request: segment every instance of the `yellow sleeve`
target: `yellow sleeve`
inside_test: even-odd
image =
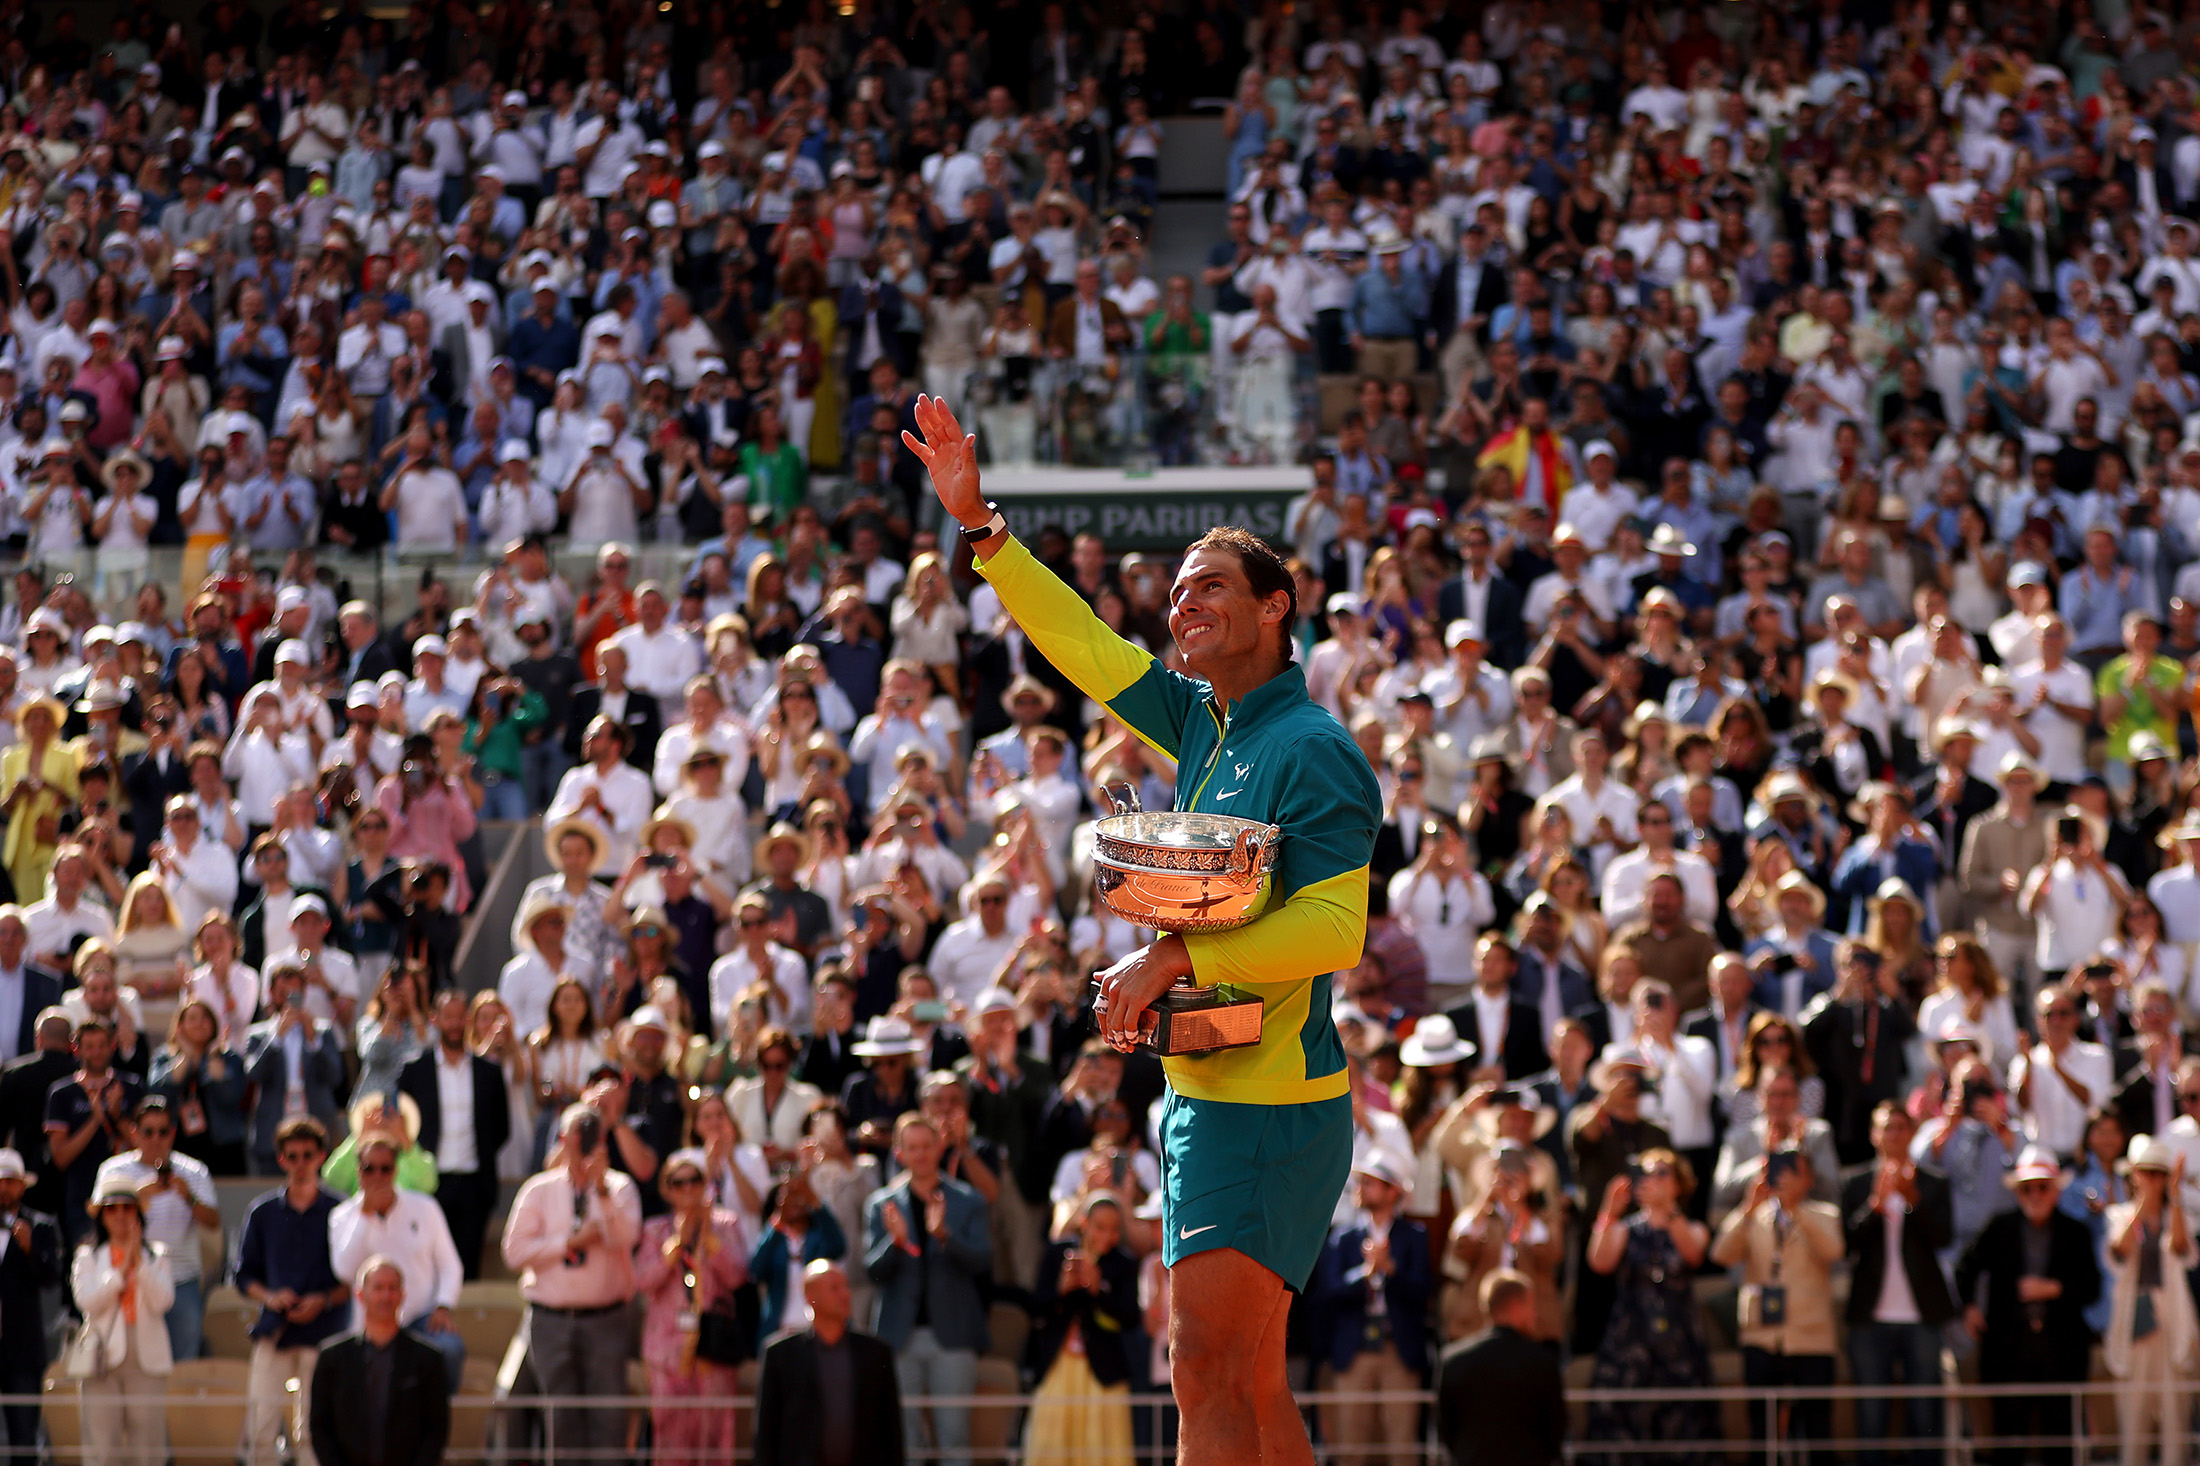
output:
[[[1359,964],[1365,939],[1369,871],[1365,866],[1298,889],[1283,905],[1247,925],[1228,931],[1188,934],[1185,939],[1199,985],[1223,983],[1246,987],[1280,986],[1305,983],[1312,975],[1347,970]]]

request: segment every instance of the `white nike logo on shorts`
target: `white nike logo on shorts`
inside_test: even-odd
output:
[[[1180,1229],[1180,1240],[1188,1240],[1211,1230],[1215,1230],[1220,1224],[1210,1224],[1196,1229]]]

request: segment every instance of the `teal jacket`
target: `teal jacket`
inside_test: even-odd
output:
[[[1228,707],[1217,706],[1208,683],[1170,671],[1157,657],[1109,631],[1079,596],[1012,539],[980,568],[1018,624],[1049,661],[1177,767],[1176,809],[1242,817],[1280,826],[1282,849],[1253,923],[1230,931],[1187,935],[1197,982],[1241,988],[1264,999],[1263,1036],[1258,1046],[1163,1061],[1172,1089],[1193,1098],[1262,1104],[1303,1103],[1345,1095],[1349,1087],[1344,1055],[1331,1018],[1330,975],[1358,964],[1365,938],[1370,859],[1381,810],[1380,788],[1363,754],[1337,719],[1310,699],[1297,663]]]

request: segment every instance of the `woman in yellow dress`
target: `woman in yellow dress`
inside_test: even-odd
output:
[[[75,761],[58,738],[64,716],[60,702],[41,694],[23,701],[16,714],[18,740],[0,755],[0,812],[7,820],[4,850],[0,852],[18,900],[25,905],[43,899],[45,882],[59,843],[59,814],[77,798]]]
[[[1077,1229],[1050,1244],[1041,1272],[1038,1323],[1030,1354],[1040,1378],[1028,1420],[1024,1459],[1028,1466],[1130,1466],[1133,1444],[1125,1334],[1138,1325],[1137,1263],[1123,1246],[1125,1220],[1120,1202],[1111,1194],[1093,1191],[1083,1200]]]

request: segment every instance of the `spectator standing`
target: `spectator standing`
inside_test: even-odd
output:
[[[1536,1339],[1534,1286],[1521,1274],[1499,1269],[1488,1274],[1481,1284],[1480,1308],[1490,1322],[1486,1329],[1446,1348],[1438,1368],[1436,1432],[1450,1454],[1452,1466],[1550,1466],[1561,1459],[1566,1426],[1563,1377],[1557,1356]],[[1508,1409],[1492,1411],[1487,1404],[1496,1400],[1511,1402]]]
[[[1423,1388],[1428,1368],[1427,1317],[1434,1284],[1426,1227],[1399,1212],[1407,1181],[1386,1156],[1377,1151],[1355,1169],[1359,1219],[1335,1232],[1325,1247],[1309,1296],[1323,1308],[1327,1335],[1317,1356],[1329,1369],[1327,1388],[1350,1393],[1412,1394]],[[1324,1406],[1323,1439],[1333,1449],[1357,1454],[1376,1447],[1376,1457],[1403,1466],[1417,1451],[1419,1407],[1402,1401]]]
[[[342,1198],[322,1185],[319,1174],[328,1152],[326,1132],[317,1120],[301,1117],[284,1121],[272,1139],[271,1150],[280,1163],[286,1184],[257,1198],[246,1215],[232,1282],[263,1310],[253,1323],[247,1440],[251,1466],[275,1466],[283,1410],[292,1411],[289,1435],[293,1441],[310,1442],[305,1412],[320,1344],[342,1330],[350,1290],[336,1276],[331,1260],[329,1219]],[[309,1443],[301,1455],[307,1466],[313,1466]],[[290,1380],[298,1381],[294,1395],[285,1388]]]
[[[2056,1209],[2063,1179],[2056,1159],[2042,1148],[2026,1148],[2007,1180],[2018,1206],[1990,1220],[1962,1253],[1953,1274],[1958,1297],[1965,1299],[1965,1326],[1980,1343],[1980,1379],[1988,1384],[2040,1384],[2045,1390],[1994,1397],[1991,1407],[1994,1436],[2005,1438],[2033,1435],[2068,1438],[2074,1425],[2068,1386],[2087,1378],[2092,1337],[2082,1316],[2099,1291],[2102,1278],[2086,1225]],[[2048,1446],[2041,1453],[2048,1462],[2069,1462],[2068,1446]],[[2022,1447],[2002,1446],[1996,1454],[2006,1464],[2021,1459]]]
[[[1744,1205],[1729,1213],[1711,1247],[1711,1258],[1725,1266],[1740,1265],[1743,1279],[1739,1302],[1745,1383],[1757,1388],[1824,1387],[1834,1383],[1835,1316],[1832,1293],[1832,1269],[1845,1255],[1840,1216],[1834,1205],[1812,1199],[1814,1177],[1808,1152],[1788,1145],[1767,1152]],[[1831,1402],[1822,1398],[1794,1401],[1785,1435],[1800,1442],[1831,1439]],[[1752,1433],[1762,1440],[1767,1424],[1765,1404],[1752,1401]]]
[[[353,1154],[359,1191],[336,1208],[330,1222],[332,1263],[339,1276],[354,1275],[369,1257],[390,1256],[403,1268],[407,1280],[406,1293],[418,1311],[406,1325],[433,1344],[446,1356],[452,1390],[456,1389],[464,1353],[451,1312],[456,1306],[462,1277],[456,1250],[440,1209],[430,1196],[397,1186],[400,1144],[393,1136],[378,1128],[361,1139]]]
[[[943,1144],[935,1124],[920,1115],[904,1113],[893,1124],[893,1155],[904,1174],[871,1197],[866,1208],[865,1267],[879,1293],[879,1335],[895,1350],[898,1381],[907,1396],[966,1396],[974,1390],[977,1358],[988,1342],[987,1319],[979,1281],[990,1274],[992,1258],[986,1206],[974,1190],[939,1173]],[[949,1466],[968,1462],[969,1410],[963,1405],[935,1405],[930,1412],[935,1449]],[[912,1450],[924,1440],[922,1411],[905,1410],[905,1427]]]
[[[1601,1336],[1591,1379],[1593,1389],[1666,1389],[1672,1396],[1656,1403],[1591,1406],[1588,1437],[1595,1441],[1700,1440],[1716,1436],[1706,1405],[1687,1397],[1710,1380],[1700,1309],[1694,1300],[1692,1278],[1709,1245],[1709,1232],[1683,1210],[1695,1183],[1685,1160],[1663,1146],[1641,1152],[1635,1178],[1615,1174],[1605,1188],[1588,1247],[1587,1265],[1597,1273],[1615,1277],[1611,1317]],[[1639,1202],[1640,1210],[1628,1215],[1630,1204]]]
[[[132,1112],[136,1149],[112,1157],[99,1167],[95,1189],[116,1177],[138,1195],[143,1212],[145,1238],[159,1245],[168,1257],[175,1296],[165,1320],[173,1359],[190,1360],[199,1357],[205,1307],[198,1228],[221,1229],[221,1215],[211,1174],[201,1162],[177,1152],[178,1122],[166,1098],[152,1094],[138,1101]]]
[[[1050,1245],[1040,1268],[1036,1297],[1041,1312],[1029,1355],[1038,1380],[1025,1440],[1024,1459],[1036,1466],[1067,1466],[1078,1461],[1129,1462],[1133,1446],[1128,1351],[1121,1346],[1138,1329],[1137,1266],[1124,1244],[1124,1209],[1114,1196],[1095,1192],[1086,1199],[1074,1229]]]
[[[435,1347],[402,1327],[407,1305],[404,1268],[393,1258],[376,1254],[365,1261],[357,1274],[356,1291],[361,1319],[359,1329],[323,1347],[308,1390],[310,1439],[315,1457],[327,1466],[438,1466],[449,1438],[450,1408],[442,1373],[443,1361]]]
[[[1859,1386],[1892,1383],[1899,1369],[1902,1383],[1913,1388],[1939,1384],[1943,1329],[1957,1314],[1938,1257],[1953,1235],[1947,1179],[1933,1167],[1917,1164],[1908,1152],[1916,1128],[1907,1111],[1891,1100],[1876,1107],[1873,1117],[1874,1159],[1850,1168],[1843,1177],[1841,1209],[1852,1276],[1846,1314],[1851,1371]],[[1941,1401],[1930,1395],[1902,1400],[1906,1436],[1923,1442],[1940,1440]],[[1857,1433],[1864,1443],[1887,1438],[1892,1401],[1866,1395],[1857,1401]],[[1925,1445],[1905,1454],[1920,1466],[1937,1452]],[[1883,1466],[1885,1454],[1866,1446],[1866,1466]]]
[[[850,1322],[851,1297],[846,1273],[838,1262],[819,1259],[803,1268],[802,1286],[811,1321],[807,1328],[784,1333],[765,1351],[758,1379],[754,1455],[757,1466],[901,1466],[905,1459],[896,1361],[891,1347],[874,1336],[854,1330]]]
[[[468,1044],[468,1003],[464,994],[448,988],[436,996],[432,1018],[437,1040],[399,1072],[398,1091],[416,1101],[420,1117],[418,1145],[436,1159],[435,1199],[443,1212],[465,1280],[479,1277],[482,1244],[497,1198],[496,1156],[512,1132],[505,1075],[499,1065],[472,1052]]]
[[[545,1395],[584,1398],[625,1393],[626,1329],[617,1322],[634,1293],[632,1256],[641,1232],[641,1197],[635,1180],[610,1166],[605,1115],[583,1103],[560,1114],[552,1165],[523,1184],[510,1209],[500,1249],[506,1266],[519,1271],[527,1309],[525,1323],[535,1370]],[[623,1418],[613,1410],[568,1407],[549,1411],[549,1428],[556,1448],[611,1453],[619,1447]]]
[[[26,1188],[37,1179],[14,1149],[0,1149],[0,1230],[7,1244],[0,1251],[0,1316],[21,1321],[24,1326],[0,1332],[0,1389],[13,1396],[34,1397],[39,1394],[47,1361],[46,1292],[57,1288],[63,1276],[61,1232],[53,1216],[30,1209],[25,1203]],[[4,1408],[9,1457],[18,1462],[34,1459],[41,1414],[37,1404],[10,1404]]]
[[[93,1016],[76,1024],[74,1046],[77,1068],[73,1074],[56,1082],[47,1096],[44,1127],[50,1152],[64,1179],[63,1236],[74,1244],[90,1230],[90,1215],[87,1211],[100,1165],[119,1151],[127,1148],[127,1120],[141,1092],[136,1079],[113,1068],[115,1029],[109,1020]],[[85,1220],[70,1223],[71,1213]]]
[[[2103,1345],[2109,1374],[2137,1388],[2118,1398],[2123,1462],[2144,1463],[2149,1432],[2159,1432],[2164,1466],[2181,1461],[2185,1448],[2174,1439],[2189,1427],[2194,1353],[2200,1339],[2191,1293],[2184,1280],[2200,1259],[2177,1196],[2184,1182],[2185,1159],[2159,1138],[2135,1136],[2121,1168],[2130,1180],[2132,1198],[2107,1209],[2107,1266],[2113,1302]]]
[[[635,1282],[646,1307],[642,1328],[642,1357],[649,1370],[653,1442],[660,1464],[730,1459],[734,1448],[732,1396],[736,1393],[733,1359],[708,1352],[724,1343],[734,1343],[744,1357],[755,1341],[734,1340],[732,1294],[748,1277],[736,1213],[713,1204],[707,1156],[697,1149],[674,1151],[659,1170],[658,1188],[670,1203],[671,1213],[644,1222],[636,1256]],[[706,1317],[718,1326],[712,1333],[703,1332]]]
[[[303,963],[291,954],[268,964],[266,1008],[275,1015],[252,1026],[245,1035],[245,1071],[258,1093],[249,1141],[251,1161],[260,1175],[277,1172],[279,1135],[290,1121],[309,1117],[322,1127],[323,1140],[339,1114],[337,1096],[344,1082],[345,1062],[336,1025],[310,1015],[303,1006],[306,977]]]
[[[168,1445],[164,1396],[174,1366],[163,1319],[174,1297],[167,1251],[145,1236],[141,1198],[124,1177],[115,1176],[85,1203],[95,1226],[74,1254],[70,1275],[71,1296],[85,1323],[68,1354],[68,1373],[78,1380],[87,1466],[149,1466],[164,1459]]]

